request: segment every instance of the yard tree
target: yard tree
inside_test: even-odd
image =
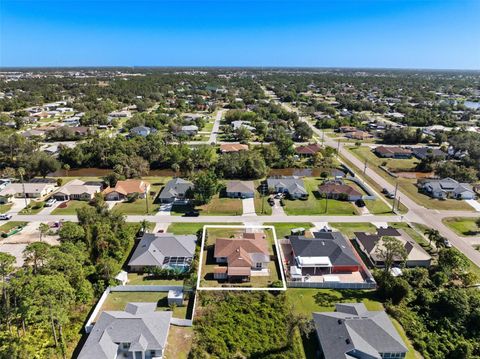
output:
[[[50,245],[44,242],[34,242],[27,245],[23,252],[24,260],[24,265],[32,268],[33,274],[37,274],[42,267],[47,263]]]
[[[209,202],[212,198],[218,191],[219,184],[216,176],[214,172],[210,171],[202,171],[197,173],[193,180],[194,187],[193,189],[194,199],[200,204],[205,204]]]
[[[389,272],[395,262],[398,261],[405,262],[407,257],[407,253],[401,241],[393,237],[386,236],[382,238],[382,242],[380,246],[377,246],[376,253],[383,261],[384,263],[385,272]]]
[[[432,240],[435,244],[440,236],[441,236],[438,230],[430,228],[429,228],[425,230],[424,233],[427,237],[429,240],[429,244],[430,246],[432,242]]]
[[[41,176],[45,178],[49,173],[57,171],[60,167],[60,163],[55,158],[50,156],[45,153],[42,152],[38,157],[38,158],[33,159],[36,161],[36,171],[41,174]]]
[[[48,233],[50,230],[50,228],[48,224],[44,223],[40,223],[38,230],[39,230],[40,236],[40,241],[42,241],[43,237],[48,234]]]
[[[59,233],[60,239],[63,241],[70,241],[75,242],[84,238],[85,234],[84,228],[76,223],[68,221],[69,222],[63,222],[61,227],[58,233]]]
[[[306,141],[312,138],[313,134],[313,130],[309,127],[307,123],[303,122],[299,122],[295,129],[294,136],[297,140],[302,141]]]

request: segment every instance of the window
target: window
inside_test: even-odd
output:
[[[257,269],[261,269],[262,267],[262,263],[260,262],[258,263],[256,263],[256,267]]]

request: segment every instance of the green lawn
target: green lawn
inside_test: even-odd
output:
[[[384,201],[380,199],[375,199],[377,200],[365,200],[366,207],[367,207],[370,213],[378,215],[383,215],[392,214],[391,207],[387,205]]]
[[[386,167],[391,171],[409,171],[415,169],[416,165],[420,162],[417,158],[405,159],[398,159],[382,158],[375,155],[372,151],[370,147],[364,146],[356,147],[349,148],[349,151],[364,162],[367,160],[369,168],[376,168],[386,162]]]
[[[315,214],[330,215],[354,215],[358,214],[357,208],[351,202],[341,201],[331,199],[319,198],[317,188],[324,180],[313,178],[304,178],[305,186],[309,194],[308,200],[293,200],[285,199],[285,212],[289,215],[311,215]]]
[[[11,230],[13,228],[20,226],[24,226],[29,222],[19,221],[10,221],[0,226],[0,232],[7,232]]]
[[[307,231],[308,230],[314,226],[312,223],[306,222],[300,223],[302,222],[297,222],[299,223],[264,223],[264,225],[271,225],[275,227],[276,234],[278,239],[283,238],[291,234],[291,229],[304,227]]]
[[[88,202],[86,201],[75,200],[71,200],[64,203],[68,206],[64,208],[60,208],[60,207],[63,203],[58,206],[53,210],[51,214],[54,215],[74,215],[76,214],[76,210],[82,208],[90,206]]]
[[[166,359],[187,359],[192,346],[193,338],[193,327],[182,327],[171,325],[169,331],[164,357]]]
[[[41,201],[31,201],[28,205],[28,206],[23,209],[18,213],[20,214],[31,215],[38,214],[44,207],[45,202]]]
[[[360,222],[356,223],[340,222],[329,222],[329,224],[332,228],[337,230],[349,238],[354,238],[354,232],[368,232],[372,233],[376,232],[376,228],[373,224],[365,222],[365,223]]]
[[[0,204],[0,214],[3,214],[9,211],[13,205],[13,204],[9,203],[11,204]]]
[[[124,310],[127,303],[132,302],[157,302],[157,311],[171,310],[168,306],[167,299],[168,292],[111,292],[108,296],[104,303],[102,307],[102,311],[107,311]],[[179,318],[186,318],[186,306],[181,307],[176,307],[173,312],[173,316]]]
[[[445,225],[446,225],[456,233],[460,236],[468,237],[469,236],[476,236],[480,235],[480,229],[475,222],[476,222],[477,218],[461,217],[449,217],[442,220]]]

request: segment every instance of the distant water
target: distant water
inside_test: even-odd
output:
[[[464,104],[468,109],[472,109],[475,110],[480,109],[480,102],[466,101],[465,100]]]

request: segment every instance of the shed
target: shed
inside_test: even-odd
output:
[[[179,290],[170,290],[169,289],[167,298],[168,300],[168,305],[172,305],[183,306],[183,291]]]

